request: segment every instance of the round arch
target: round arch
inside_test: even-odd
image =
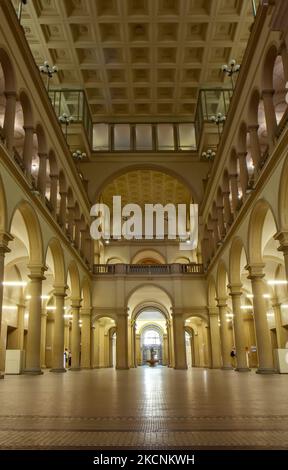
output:
[[[159,303],[155,302],[143,302],[135,307],[132,312],[131,315],[131,320],[135,320],[136,321],[140,314],[145,311],[149,309],[152,309],[159,312],[160,313],[164,316],[166,320],[169,320],[169,313],[165,306]]]
[[[226,298],[227,296],[227,289],[228,271],[225,264],[223,260],[220,260],[219,265],[218,263],[217,274],[216,289],[218,298]]]
[[[267,50],[265,58],[263,62],[262,77],[262,84],[264,91],[265,89],[272,90],[273,88],[273,74],[274,66],[276,59],[278,55],[278,49],[276,45],[272,44]]]
[[[232,242],[229,253],[229,280],[231,284],[241,285],[241,259],[243,250],[244,250],[245,256],[247,261],[247,256],[245,247],[243,242],[241,238],[239,237],[235,237]]]
[[[141,261],[146,259],[150,259],[154,260],[160,264],[166,264],[166,260],[164,256],[158,251],[154,249],[150,249],[152,250],[139,250],[133,257],[131,261],[131,264],[141,264]]]
[[[97,189],[93,197],[93,201],[98,201],[102,192],[103,192],[104,188],[109,184],[115,179],[127,173],[138,170],[145,170],[158,171],[169,176],[173,177],[182,183],[190,192],[192,196],[194,202],[196,203],[200,201],[200,197],[199,196],[191,185],[188,178],[187,179],[175,171],[167,168],[161,165],[151,163],[149,164],[139,164],[129,165],[115,172],[106,178],[103,182]]]
[[[274,213],[269,203],[266,200],[262,199],[257,202],[252,211],[250,215],[248,230],[248,256],[249,264],[255,264],[263,262],[262,253],[262,236],[264,224],[267,214],[270,212],[275,223],[276,231],[278,231],[277,221]]]
[[[136,292],[144,288],[154,288],[160,292],[166,296],[168,300],[171,307],[173,307],[174,303],[170,293],[162,286],[160,286],[154,283],[145,283],[137,286],[131,289],[126,296],[125,303],[126,306],[128,307],[132,297]],[[150,303],[155,302],[158,300],[152,298]],[[143,302],[147,301],[147,299],[143,299]]]
[[[0,231],[2,232],[6,232],[8,227],[7,226],[7,202],[6,198],[5,189],[2,181],[1,174],[0,177]]]
[[[280,226],[282,230],[288,230],[288,187],[287,183],[288,179],[288,156],[287,156],[281,173],[280,186],[279,184],[278,206],[278,215],[280,223]]]
[[[4,46],[0,45],[0,63],[1,63],[4,75],[5,87],[5,92],[16,92],[17,87],[16,86],[16,80],[15,75],[14,68],[10,60],[9,55],[3,47]]]
[[[80,289],[80,280],[79,271],[77,265],[75,261],[71,261],[68,267],[68,272],[67,277],[68,275],[70,276],[71,288],[71,298],[80,299],[81,292]]]
[[[58,239],[54,238],[52,238],[49,242],[47,248],[45,256],[45,261],[47,258],[49,248],[50,249],[53,261],[54,269],[54,279],[55,285],[60,286],[64,286],[66,285],[66,281],[65,264],[63,250],[60,243]]]
[[[29,261],[31,265],[38,265],[43,266],[44,258],[43,239],[40,224],[36,213],[32,206],[26,201],[21,201],[15,208],[12,214],[9,226],[9,231],[11,234],[11,228],[13,223],[14,217],[16,212],[19,211],[24,221],[26,230],[28,235],[29,245]]]

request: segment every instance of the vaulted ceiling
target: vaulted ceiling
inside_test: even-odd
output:
[[[194,115],[199,87],[223,86],[225,78],[220,66],[233,58],[241,63],[253,20],[251,0],[30,0],[24,8],[22,23],[34,57],[39,66],[45,59],[59,67],[59,75],[52,80],[55,87],[85,88],[94,120],[146,118],[192,119]],[[19,0],[13,0],[16,6]]]

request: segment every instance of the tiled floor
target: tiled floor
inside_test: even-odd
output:
[[[51,448],[113,448],[161,449],[234,448],[288,448],[288,376],[281,375],[263,376],[253,372],[242,374],[230,371],[194,369],[187,371],[178,371],[160,367],[153,369],[145,367],[127,371],[116,371],[111,369],[71,372],[64,374],[46,373],[42,376],[7,376],[0,383],[0,449]]]

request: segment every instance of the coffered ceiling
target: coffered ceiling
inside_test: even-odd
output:
[[[112,206],[113,196],[118,194],[122,199],[122,207],[127,204],[131,203],[138,204],[142,207],[146,204],[155,204],[157,203],[165,205],[168,203],[179,204],[190,204],[191,200],[191,195],[189,189],[178,180],[170,175],[161,172],[150,170],[135,170],[124,174],[116,178],[106,186],[102,194],[102,199],[108,206]]]
[[[33,54],[38,65],[47,59],[51,65],[57,64],[60,73],[53,80],[53,86],[85,88],[94,120],[123,119],[132,120],[136,117],[182,119],[193,118],[199,87],[223,86],[225,78],[220,66],[233,58],[241,63],[253,20],[250,0],[30,0],[24,8],[22,23]],[[19,0],[13,0],[16,6]]]

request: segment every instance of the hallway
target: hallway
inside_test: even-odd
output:
[[[231,371],[196,369],[179,371],[163,367],[150,368],[142,367],[125,371],[116,371],[111,369],[85,370],[77,373],[55,374],[45,372],[44,376],[6,376],[0,385],[0,449],[86,449],[136,449],[232,448],[243,449],[268,448],[288,448],[287,377],[282,375],[258,375],[254,373],[240,374]]]

